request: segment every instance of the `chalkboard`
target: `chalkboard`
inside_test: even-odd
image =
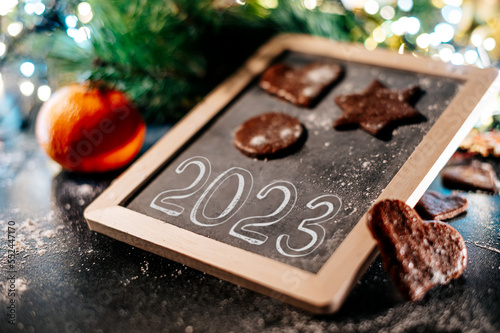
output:
[[[178,143],[177,148],[162,152],[170,143],[164,139],[126,173],[125,178],[141,178],[116,201],[116,189],[128,187],[122,177],[107,192],[85,213],[91,227],[117,238],[214,274],[314,311],[325,312],[336,310],[350,287],[372,256],[374,247],[363,223],[363,216],[376,200],[385,196],[395,197],[414,204],[441,166],[473,124],[477,107],[496,77],[496,71],[482,71],[472,68],[453,67],[426,59],[414,59],[374,52],[310,37],[285,35],[270,42],[232,80],[238,82],[237,86],[229,82],[222,85],[181,123],[189,127],[194,123],[200,124],[180,141],[174,129],[165,136]],[[390,137],[380,139],[358,129],[338,131],[332,128],[332,122],[340,116],[341,110],[333,101],[336,96],[362,92],[375,78],[391,89],[400,90],[417,84],[424,92],[413,106],[423,115],[421,120],[395,128]],[[311,108],[298,107],[269,94],[258,87],[258,75],[275,61],[297,66],[332,61],[342,66],[345,75]],[[240,153],[233,145],[234,130],[244,121],[256,115],[270,111],[286,113],[300,119],[307,132],[305,143],[295,152],[285,157],[267,160],[252,159]],[[112,207],[121,209],[122,219],[127,219],[127,227],[123,229],[114,214],[112,227],[103,216],[92,217],[91,212],[104,212],[109,205],[109,192],[114,195]],[[316,281],[328,281],[328,270],[340,281],[334,289],[323,286],[323,292],[330,291],[328,296],[323,295],[320,287],[311,285]],[[356,262],[344,266],[351,274],[341,279],[339,269],[345,260]],[[348,244],[348,236],[368,245],[362,248]],[[180,248],[169,242],[173,230],[180,239]],[[206,251],[217,245],[225,252],[207,256]],[[150,232],[163,232],[168,234],[156,234],[157,240],[146,237]],[[259,276],[248,272],[254,270],[265,272],[264,262],[268,271]],[[247,261],[237,263],[235,256],[249,257]],[[344,259],[333,259],[343,254]]]
[[[448,105],[461,86],[458,80],[337,61],[343,67],[345,75],[313,109],[306,109],[281,100],[263,91],[255,80],[225,109],[217,120],[209,126],[153,179],[126,207],[138,212],[222,242],[316,273],[385,188]],[[343,113],[333,101],[335,96],[360,92],[374,79],[378,79],[392,89],[401,89],[417,84],[425,91],[414,107],[427,119],[415,124],[398,127],[390,140],[382,140],[360,130],[337,131],[332,128],[333,121]],[[241,154],[233,145],[233,131],[247,119],[268,111],[277,111],[295,116],[303,123],[309,135],[302,148],[287,157],[265,161],[249,158]],[[288,53],[278,61],[296,66],[302,66],[314,62],[325,62],[329,59],[297,53]],[[220,216],[238,193],[238,185],[243,185],[240,201],[223,218],[213,218]],[[259,199],[257,195],[262,189],[270,189],[273,185],[286,187],[285,193],[278,188]],[[305,219],[318,224],[306,233],[298,228]],[[189,188],[202,171],[198,165],[203,164],[205,173],[197,186],[185,191],[175,190]],[[309,203],[326,203],[313,210],[306,208]],[[179,205],[186,209],[179,215],[173,216],[179,209],[169,205]],[[166,199],[167,204],[162,204],[161,199],[183,197],[179,199]],[[232,168],[238,168],[226,175],[218,178]],[[279,214],[272,214],[283,204]],[[191,207],[199,207],[193,215]],[[328,204],[333,206],[328,214]]]

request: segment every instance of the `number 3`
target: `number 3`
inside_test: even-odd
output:
[[[257,194],[257,198],[261,200],[265,198],[271,190],[279,190],[283,192],[284,196],[283,200],[279,207],[272,213],[264,216],[249,217],[242,219],[235,223],[229,233],[231,235],[244,240],[251,244],[260,245],[264,243],[268,238],[268,236],[252,229],[256,227],[264,227],[269,226],[278,222],[288,215],[294,206],[297,198],[297,191],[295,187],[292,183],[285,181],[276,181],[266,186]]]
[[[327,212],[318,217],[306,219],[302,220],[298,228],[300,230],[310,235],[311,241],[303,247],[298,248],[294,248],[289,245],[290,235],[286,234],[283,234],[279,236],[276,242],[276,246],[279,253],[289,257],[300,257],[305,256],[313,252],[323,241],[326,233],[324,227],[320,224],[332,219],[339,211],[341,206],[341,199],[334,195],[324,195],[316,198],[307,203],[307,207],[313,210],[321,206],[327,206]]]

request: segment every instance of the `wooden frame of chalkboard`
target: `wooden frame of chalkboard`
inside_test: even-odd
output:
[[[87,208],[84,214],[91,229],[114,238],[232,282],[317,313],[329,313],[337,311],[350,290],[377,253],[375,243],[366,227],[365,212],[336,249],[315,273],[177,226],[160,219],[130,209],[125,205],[152,181],[177,156],[199,138],[199,132],[210,131],[211,124],[232,101],[245,92],[246,88],[274,61],[287,52],[295,52],[378,68],[452,79],[460,82],[461,86],[446,108],[377,198],[397,198],[413,206],[417,201],[475,123],[481,110],[498,89],[497,71],[493,69],[480,69],[468,66],[457,66],[411,55],[401,55],[385,50],[368,51],[363,46],[344,44],[318,37],[285,34],[275,37],[259,49],[256,54],[247,61],[245,65],[213,91],[148,151],[133,164],[94,201]],[[362,88],[355,88],[353,92],[360,92]]]

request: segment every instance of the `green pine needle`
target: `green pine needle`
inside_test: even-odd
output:
[[[50,70],[60,83],[72,78],[76,80],[86,80],[125,91],[136,104],[149,122],[162,122],[178,120],[220,82],[239,67],[243,62],[258,46],[277,32],[302,32],[344,40],[349,39],[356,26],[353,14],[342,13],[343,8],[334,2],[339,14],[305,10],[301,1],[282,0],[276,9],[265,8],[256,0],[243,5],[216,8],[211,0],[170,0],[156,1],[134,0],[90,0],[94,13],[94,18],[89,25],[91,40],[78,46],[70,37],[60,33],[50,55]]]

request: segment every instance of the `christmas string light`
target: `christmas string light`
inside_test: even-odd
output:
[[[346,30],[346,34],[353,40],[361,41],[367,49],[372,50],[378,47],[385,47],[401,53],[410,53],[416,56],[424,55],[456,65],[467,64],[483,67],[491,65],[490,56],[495,65],[499,55],[497,43],[499,36],[500,19],[493,18],[481,21],[471,13],[470,3],[459,0],[432,0],[425,2],[410,0],[342,0],[338,2],[326,0],[298,0],[289,2],[289,8],[299,8],[305,19],[317,13],[341,15],[351,9],[361,29]],[[3,26],[7,28],[0,40],[0,66],[7,54],[14,54],[14,48],[10,43],[32,32],[35,23],[46,19],[55,7],[51,7],[57,0],[51,2],[38,0],[0,0],[0,14]],[[57,16],[61,21],[54,25],[70,36],[69,40],[84,49],[92,37],[92,21],[98,12],[98,2],[76,1],[70,5],[57,7]],[[35,93],[41,102],[51,94],[49,85],[40,81],[44,76],[44,62],[27,55],[23,55],[14,60],[18,75],[18,85],[22,95],[31,96]],[[276,0],[254,0],[268,13],[283,7],[283,2]],[[328,28],[328,24],[334,25],[334,19],[316,24],[325,32],[335,31]],[[252,1],[236,0],[232,4],[240,4],[242,9],[251,5]]]

